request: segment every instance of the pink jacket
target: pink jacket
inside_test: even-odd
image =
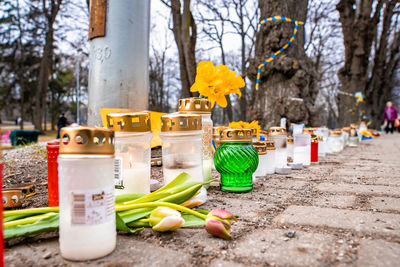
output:
[[[391,121],[395,121],[397,119],[398,115],[396,108],[392,106],[392,107],[388,108],[390,107],[385,107],[384,112],[384,120]]]

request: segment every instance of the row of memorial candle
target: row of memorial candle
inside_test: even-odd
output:
[[[212,132],[211,109],[210,100],[197,98],[179,99],[179,112],[162,116],[162,128],[160,134],[162,141],[162,148],[164,183],[167,183],[183,172],[190,174],[192,181],[206,181],[211,179],[212,163],[213,156],[212,151]],[[107,115],[107,127],[114,130],[116,134],[115,151],[115,166],[114,175],[116,194],[150,193],[151,137],[152,137],[149,112],[114,112]],[[202,189],[202,201],[206,202],[206,191]]]

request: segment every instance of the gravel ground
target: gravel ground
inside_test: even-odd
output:
[[[227,241],[211,237],[202,228],[180,229],[173,233],[157,233],[148,228],[136,235],[119,234],[117,248],[112,254],[101,259],[78,263],[63,260],[59,254],[57,232],[41,234],[31,237],[6,241],[5,262],[9,266],[158,266],[162,264],[176,266],[366,266],[362,262],[375,262],[372,257],[381,258],[373,253],[379,248],[386,253],[382,261],[370,266],[396,266],[400,260],[400,228],[397,224],[400,217],[400,207],[396,206],[389,208],[390,213],[384,213],[378,208],[373,207],[373,199],[377,197],[386,198],[393,202],[400,200],[400,179],[398,161],[400,155],[399,134],[365,142],[357,148],[346,148],[341,154],[329,155],[321,159],[319,163],[299,171],[295,171],[290,175],[270,175],[256,180],[253,191],[245,194],[228,194],[220,191],[217,183],[212,183],[208,191],[209,201],[200,207],[207,209],[224,208],[239,216],[239,221],[232,226],[232,239]],[[32,181],[38,188],[38,195],[25,205],[31,207],[46,205],[46,157],[40,146],[26,149],[18,149],[5,152],[5,185],[15,182]],[[389,216],[384,229],[367,231],[369,222],[361,221],[356,225],[348,224],[354,217],[345,217],[342,225],[336,222],[329,212],[348,212],[346,211],[369,217],[378,216],[376,221],[383,221],[380,216]],[[316,208],[327,214],[309,214],[301,218],[287,212],[297,207],[303,209]],[[161,180],[162,172],[160,167],[152,168],[152,179]],[[311,222],[305,222],[308,216],[323,216]],[[349,189],[339,189],[342,184],[355,186]],[[322,185],[334,183],[333,191]],[[363,186],[370,186],[365,192],[361,192]],[[213,177],[219,177],[218,173],[214,172]],[[344,227],[346,221],[349,227]]]

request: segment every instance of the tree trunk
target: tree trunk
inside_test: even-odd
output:
[[[311,60],[307,58],[304,48],[304,29],[300,24],[298,33],[294,42],[289,50],[290,55],[284,58],[279,56],[261,70],[260,88],[257,92],[253,90],[254,98],[254,109],[245,111],[249,114],[251,120],[255,119],[259,120],[264,127],[279,125],[281,117],[286,117],[288,122],[309,124],[314,113],[313,107],[315,99],[317,95],[316,82],[317,76],[315,68]],[[253,89],[255,86],[257,71],[257,67],[285,44],[293,34],[294,24],[286,22],[275,21],[264,24],[256,34],[255,57],[248,70],[248,76],[253,82]],[[305,21],[307,12],[308,0],[289,0],[285,1],[265,0],[259,0],[259,6],[262,19],[276,15],[286,16],[292,19],[297,20]]]
[[[190,10],[190,0],[184,0],[183,11],[181,14],[181,4],[180,0],[171,0],[171,8],[173,19],[173,29],[174,37],[177,45],[180,65],[180,75],[182,87],[181,97],[185,98],[194,96],[194,93],[190,92],[190,88],[195,80],[196,70],[195,49],[197,34],[196,25]]]
[[[354,93],[358,91],[365,92],[368,82],[369,60],[371,53],[372,45],[376,35],[378,22],[380,17],[380,12],[385,0],[379,0],[373,13],[373,0],[360,0],[355,10],[353,1],[341,0],[336,7],[339,12],[342,28],[345,51],[345,62],[343,67],[339,70],[338,74],[343,91]],[[357,106],[354,98],[344,95],[339,95],[339,126],[344,126],[358,121],[363,108],[362,106]]]
[[[379,127],[382,120],[382,116],[386,102],[391,99],[391,94],[394,84],[393,75],[400,59],[397,55],[400,51],[400,29],[393,36],[391,44],[389,46],[389,37],[390,37],[393,12],[397,1],[392,1],[387,4],[386,3],[383,17],[382,28],[379,41],[377,39],[375,58],[371,77],[368,82],[365,95],[366,97],[365,113],[371,118],[373,127]]]
[[[54,28],[53,28],[55,20],[61,4],[62,0],[55,1],[53,0],[50,7],[46,7],[46,1],[43,1],[43,11],[45,15],[47,22],[47,29],[44,49],[42,58],[40,63],[40,67],[38,79],[38,85],[36,93],[35,109],[35,113],[36,117],[34,122],[35,128],[40,131],[43,131],[43,118],[46,102],[46,97],[48,89],[50,72],[51,67],[52,63],[52,59],[54,35]]]

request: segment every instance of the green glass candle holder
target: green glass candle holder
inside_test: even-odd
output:
[[[252,176],[257,168],[259,160],[257,150],[252,145],[252,141],[251,130],[247,129],[227,129],[220,133],[220,145],[217,150],[214,157],[214,161],[216,169],[221,175],[221,179],[220,186],[221,190],[227,192],[242,193],[251,191],[253,187]]]

